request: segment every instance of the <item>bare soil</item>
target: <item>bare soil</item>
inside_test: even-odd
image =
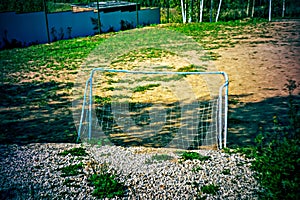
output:
[[[228,139],[229,145],[245,145],[253,143],[253,139],[257,135],[259,128],[271,130],[273,125],[273,116],[276,115],[282,124],[287,124],[289,116],[288,113],[288,91],[286,88],[287,80],[296,80],[299,84],[300,78],[300,21],[291,21],[273,22],[264,27],[265,34],[259,36],[255,34],[240,35],[232,39],[246,38],[239,41],[239,43],[232,48],[221,48],[213,51],[221,56],[214,62],[219,70],[227,72],[230,80],[229,89],[229,120]],[[293,100],[295,107],[299,107],[300,86],[293,93]]]

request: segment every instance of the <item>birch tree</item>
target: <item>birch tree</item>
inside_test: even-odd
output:
[[[246,13],[247,17],[249,16],[250,4],[250,0],[247,1]]]
[[[204,0],[200,0],[200,11],[199,22],[202,22],[203,14],[203,8]]]
[[[216,23],[218,20],[220,11],[222,2],[222,0],[220,0],[218,7],[216,18]]]
[[[251,17],[252,19],[254,17],[255,5],[255,0],[253,0],[252,8]]]
[[[284,18],[285,14],[285,0],[283,0],[282,7],[282,18]]]
[[[269,21],[271,21],[272,7],[272,0],[269,0]]]
[[[181,5],[182,15],[183,23],[186,23],[187,22],[186,17],[187,13],[186,4],[185,0],[181,0]]]

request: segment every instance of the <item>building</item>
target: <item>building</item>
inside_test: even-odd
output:
[[[106,2],[99,2],[99,12],[103,12],[104,13],[120,11],[124,12],[129,11],[129,12],[133,11],[140,10],[140,4],[133,3],[129,2],[121,1],[108,1]],[[81,12],[94,10],[94,12],[97,12],[97,2],[92,2],[94,3],[86,4],[72,4],[72,11],[75,12]]]

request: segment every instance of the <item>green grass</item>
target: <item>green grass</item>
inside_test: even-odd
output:
[[[120,197],[124,196],[125,192],[125,187],[123,183],[116,180],[116,175],[112,173],[107,172],[105,169],[102,169],[100,173],[96,174],[93,174],[88,180],[92,186],[93,185],[95,187],[93,192],[92,195],[98,198],[107,198]]]
[[[61,173],[62,172],[61,176],[64,177],[70,176],[74,176],[78,175],[82,173],[81,171],[83,168],[84,165],[81,161],[80,163],[72,165],[69,165],[60,169]]]
[[[174,159],[175,158],[171,156],[166,154],[156,154],[152,156],[150,160],[149,158],[146,162],[146,164],[150,164],[153,163],[154,159],[156,161],[163,162],[161,161],[166,161]]]
[[[139,92],[143,92],[147,90],[151,90],[153,88],[158,87],[161,85],[159,84],[147,84],[149,85],[139,86],[135,87],[133,90],[134,93]]]
[[[225,22],[210,23],[208,22],[198,23],[176,24],[172,24],[167,28],[178,31],[192,37],[201,45],[206,49],[210,50],[213,49],[217,49],[223,47],[232,47],[239,42],[234,40],[233,41],[233,37],[249,32],[250,34],[254,34],[254,29],[260,30],[259,27],[268,26],[265,20],[250,19],[252,20],[240,20]],[[259,32],[255,32],[256,35],[262,35],[262,31],[257,31]],[[212,59],[217,59],[218,55],[212,55]]]
[[[73,156],[84,156],[88,155],[85,150],[85,148],[80,147],[78,148],[73,148],[68,150],[62,151],[64,152],[59,153],[59,155],[65,156],[69,154]]]
[[[209,185],[205,185],[201,187],[201,191],[205,194],[207,194],[216,195],[219,189],[219,186],[212,184],[207,184]]]
[[[289,93],[289,100],[288,104],[289,108],[289,124],[284,125],[280,123],[280,116],[273,116],[273,131],[267,131],[262,128],[264,127],[259,127],[259,133],[255,139],[256,144],[253,146],[231,149],[224,149],[224,151],[230,154],[237,153],[241,153],[246,155],[246,157],[253,159],[251,167],[256,172],[255,177],[264,188],[264,192],[260,194],[260,199],[300,199],[300,192],[299,188],[300,182],[300,173],[299,171],[300,161],[299,157],[300,153],[300,123],[299,106],[294,104],[292,92],[300,85],[290,79],[285,86]]]
[[[184,161],[189,160],[193,160],[197,159],[195,160],[205,161],[210,159],[212,157],[208,156],[204,156],[196,152],[184,152],[181,156],[181,160]]]

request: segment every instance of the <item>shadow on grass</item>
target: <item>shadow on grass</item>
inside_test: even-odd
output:
[[[229,147],[240,146],[240,147],[245,146],[253,145],[255,138],[259,132],[260,128],[265,131],[272,132],[275,127],[274,123],[273,118],[276,115],[279,121],[280,125],[284,126],[288,126],[290,118],[289,112],[290,110],[288,102],[289,102],[289,97],[274,97],[272,98],[268,98],[260,102],[248,103],[241,105],[234,105],[230,104],[229,108],[228,123],[228,143],[227,143]],[[292,96],[294,107],[299,110],[300,100],[300,95]]]
[[[52,82],[38,83],[8,84],[0,85],[1,96],[0,103],[0,143],[5,144],[52,143],[64,143],[75,142],[77,134],[72,115],[71,108],[71,96],[63,91],[67,88],[72,86],[65,83]],[[228,123],[228,136],[227,143],[229,147],[237,146],[245,146],[254,144],[254,139],[258,133],[260,127],[266,130],[272,130],[273,126],[273,116],[277,115],[280,123],[284,125],[288,124],[289,114],[288,97],[273,97],[260,102],[242,104],[230,101]],[[170,116],[170,121],[166,120],[165,126],[160,135],[154,135],[151,137],[136,141],[129,138],[125,140],[115,138],[111,141],[117,145],[126,146],[134,145],[133,146],[146,144],[146,146],[161,147],[167,145],[173,137],[170,133],[178,131],[180,122],[180,113],[178,105],[169,105],[165,112]],[[136,112],[132,117],[133,122],[140,127],[149,124],[149,114],[145,111],[153,105],[131,105],[131,112]],[[115,123],[107,121],[105,132],[108,136],[113,130],[112,126],[117,127]],[[293,96],[294,103],[299,109],[300,101],[300,96]],[[98,113],[98,120],[102,120],[100,115],[105,118],[105,114]],[[204,138],[202,131],[199,137]],[[200,123],[210,123],[203,121],[199,120]],[[107,117],[112,117],[110,112]]]
[[[71,88],[73,84],[59,83],[50,80],[50,82],[38,83],[0,84],[1,97],[0,104],[0,143],[5,144],[20,144],[52,142],[59,143],[74,142],[76,138],[76,130],[73,121],[72,114],[70,110],[71,106],[70,96],[66,92],[62,92],[67,88]]]

